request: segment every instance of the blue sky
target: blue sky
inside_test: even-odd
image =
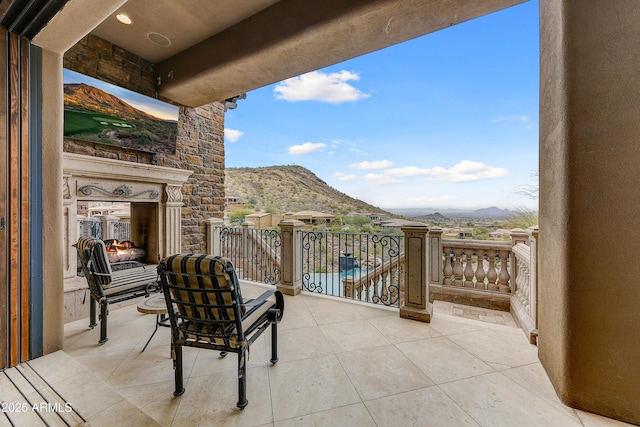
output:
[[[238,101],[237,109],[228,111],[225,120],[225,155],[227,167],[252,167],[295,164],[306,167],[331,186],[347,194],[382,208],[401,208],[418,207],[474,209],[493,205],[504,208],[527,206],[537,210],[537,201],[517,194],[521,187],[537,184],[538,146],[539,52],[538,1],[531,1],[376,52],[249,92],[246,99]]]

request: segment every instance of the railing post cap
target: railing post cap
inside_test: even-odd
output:
[[[242,223],[242,227],[247,228],[253,228],[255,226],[254,222],[250,221],[245,221]]]
[[[220,225],[224,224],[224,220],[220,218],[209,218],[204,221],[207,222],[213,225]]]
[[[429,231],[429,228],[427,224],[416,224],[414,225],[401,227],[402,232],[409,231],[416,231],[425,232]]]

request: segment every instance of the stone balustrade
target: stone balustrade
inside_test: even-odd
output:
[[[511,242],[478,241],[449,239],[443,241],[443,285],[469,288],[481,291],[511,293],[510,285],[509,258],[511,254]]]

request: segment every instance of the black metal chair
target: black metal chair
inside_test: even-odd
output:
[[[107,329],[108,304],[116,303],[144,295],[147,296],[158,287],[158,276],[156,267],[142,267],[118,271],[113,271],[109,262],[105,244],[102,240],[88,237],[80,237],[75,245],[82,270],[87,281],[91,297],[90,304],[90,322],[89,327],[93,328],[97,325],[96,320],[96,303],[100,304],[100,337],[99,344],[103,344],[108,341]]]
[[[249,347],[269,325],[272,325],[272,344],[271,363],[275,364],[278,360],[277,353],[277,325],[283,317],[284,301],[281,292],[274,290],[266,291],[256,299],[244,301],[234,267],[229,259],[209,255],[179,254],[166,257],[158,268],[167,305],[172,332],[172,354],[175,373],[175,389],[174,396],[181,396],[185,391],[183,384],[182,351],[183,346],[217,350],[224,356],[229,352],[238,353],[238,380],[239,398],[237,404],[238,408],[243,409],[249,404],[246,396],[246,358]]]

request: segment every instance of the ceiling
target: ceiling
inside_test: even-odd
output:
[[[109,41],[153,63],[158,63],[220,32],[278,2],[278,0],[130,0],[121,7],[93,30],[93,34]],[[124,25],[115,18],[121,12],[133,20],[131,25]]]
[[[68,14],[57,17],[56,31],[45,32],[41,39],[69,37],[68,32],[83,33],[82,25],[93,25],[88,31],[154,63],[159,82],[158,95],[184,105],[193,107],[230,98],[238,94],[361,55],[526,1],[522,0],[213,0],[105,0],[95,4],[94,0],[69,0]],[[123,25],[115,17],[121,13],[127,15],[132,21],[131,25]],[[45,46],[48,40],[40,40]]]

